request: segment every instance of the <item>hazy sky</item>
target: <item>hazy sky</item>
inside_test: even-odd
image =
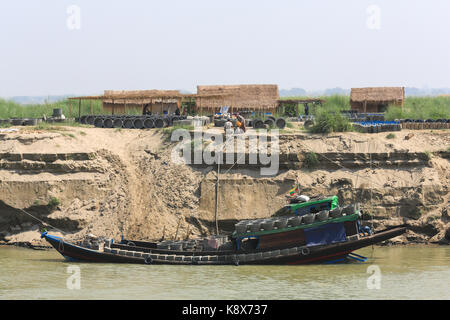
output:
[[[385,1],[347,0],[276,0],[178,0],[152,1],[70,0],[16,0],[0,2],[0,96],[63,94],[100,94],[105,89],[182,89],[195,91],[198,84],[273,83],[282,88],[300,87],[310,90],[338,87],[385,86],[450,87],[450,0],[419,1],[405,0]]]

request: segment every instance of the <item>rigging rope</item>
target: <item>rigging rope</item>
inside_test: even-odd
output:
[[[19,210],[30,216],[40,222],[44,225],[48,226],[62,233],[63,234],[67,234],[67,233],[58,228],[55,227],[50,224],[45,222],[31,214],[20,208],[17,209]]]

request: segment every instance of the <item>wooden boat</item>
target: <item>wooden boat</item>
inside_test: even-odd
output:
[[[46,239],[59,253],[69,260],[111,263],[168,264],[183,265],[219,265],[276,264],[282,265],[297,264],[346,262],[354,260],[365,261],[364,257],[354,253],[355,250],[378,243],[402,234],[407,230],[404,226],[397,226],[374,233],[367,227],[361,227],[360,219],[361,213],[357,206],[351,205],[343,207],[338,206],[337,197],[330,197],[301,203],[292,203],[279,211],[284,215],[272,217],[268,219],[244,220],[237,223],[235,232],[227,236],[211,236],[206,238],[180,241],[166,241],[152,242],[122,239],[119,244],[110,239],[90,239],[77,243],[72,243],[43,231],[41,237]]]

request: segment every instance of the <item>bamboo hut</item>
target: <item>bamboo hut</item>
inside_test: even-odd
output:
[[[197,86],[196,106],[197,112],[201,113],[205,112],[212,113],[218,112],[222,106],[229,106],[229,112],[235,112],[244,110],[270,112],[274,113],[278,106],[279,92],[277,85],[269,84],[255,84],[253,85],[211,85],[205,86],[201,85]]]
[[[351,90],[350,101],[351,109],[359,112],[368,113],[384,112],[389,105],[394,105],[399,106],[403,108],[404,103],[405,95],[404,87],[368,87],[366,88],[352,88]]]
[[[105,90],[102,102],[103,109],[106,113],[115,114],[126,114],[130,110],[138,110],[142,113],[146,113],[159,114],[166,113],[170,114],[175,112],[181,105],[182,96],[178,90],[136,90],[132,91],[128,90]]]

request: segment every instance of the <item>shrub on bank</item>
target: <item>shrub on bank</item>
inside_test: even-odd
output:
[[[60,205],[60,201],[59,199],[55,197],[51,197],[49,203],[48,201],[48,206],[52,208],[55,208]]]
[[[318,157],[316,153],[312,152],[308,152],[305,156],[304,161],[304,166],[311,169],[317,167],[319,163]]]
[[[312,133],[321,133],[342,132],[351,131],[352,127],[348,119],[340,113],[327,110],[321,110],[316,113],[314,121],[314,125],[310,127],[309,131]]]

